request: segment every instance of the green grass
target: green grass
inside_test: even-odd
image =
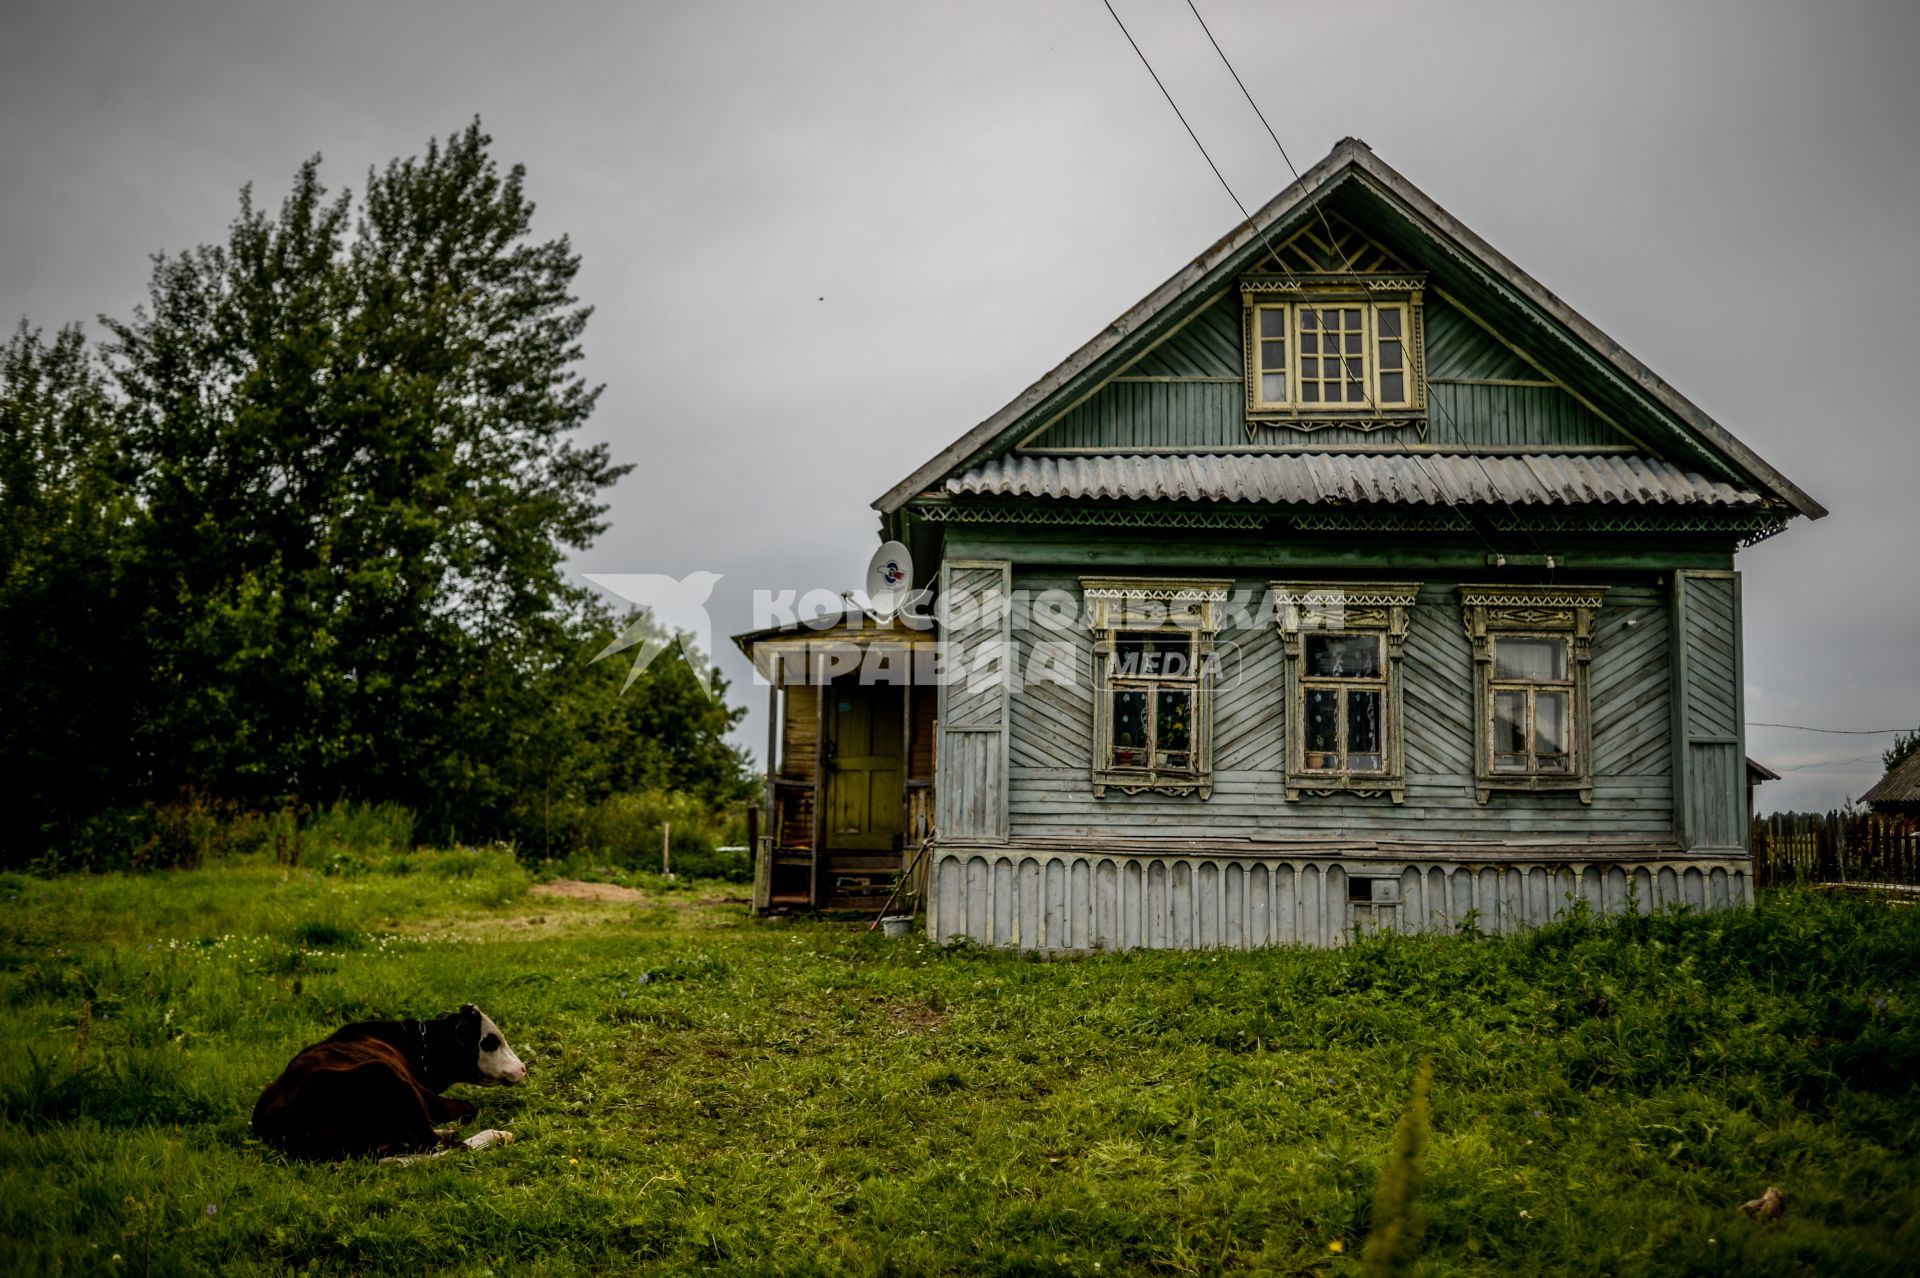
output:
[[[1331,952],[1141,953],[1052,962],[868,936],[841,923],[754,924],[721,884],[656,885],[638,906],[527,896],[528,874],[504,854],[460,851],[352,858],[324,873],[249,862],[146,875],[0,880],[0,1273],[544,1273],[671,1271],[815,1274],[1358,1273],[1376,1181],[1421,1056],[1432,1055],[1431,1136],[1417,1198],[1422,1273],[1914,1273],[1920,1248],[1920,911],[1794,895],[1736,915],[1570,923],[1517,939],[1383,938]],[[432,1014],[471,999],[495,1017],[533,1071],[518,1090],[462,1089],[516,1144],[412,1167],[291,1164],[251,1140],[246,1121],[254,1097],[296,1049],[356,1017]],[[1737,1210],[1771,1183],[1786,1191],[1788,1215],[1762,1226]]]

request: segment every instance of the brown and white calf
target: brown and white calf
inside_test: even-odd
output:
[[[252,1114],[252,1128],[263,1141],[296,1158],[319,1159],[411,1152],[453,1143],[452,1129],[442,1125],[463,1123],[479,1112],[472,1103],[439,1095],[452,1084],[512,1085],[525,1078],[526,1069],[495,1024],[472,1003],[454,1013],[429,1020],[371,1021],[349,1024],[322,1042],[303,1048],[261,1095]],[[510,1133],[482,1132],[464,1143],[471,1149],[512,1138]]]

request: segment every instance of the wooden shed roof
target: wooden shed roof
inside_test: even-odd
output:
[[[1873,787],[1861,796],[1861,801],[1868,803],[1920,803],[1920,752],[1916,752],[1895,766]]]

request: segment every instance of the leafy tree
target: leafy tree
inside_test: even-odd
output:
[[[1898,734],[1893,743],[1882,755],[1885,770],[1890,771],[1920,750],[1920,728],[1916,728],[1913,732]]]
[[[133,621],[122,607],[129,579],[125,557],[129,531],[138,514],[125,488],[125,458],[118,446],[99,369],[79,329],[63,328],[49,345],[23,322],[0,352],[0,671],[0,758],[5,760],[12,819],[5,823],[11,837],[35,845],[68,832],[91,811],[114,801],[138,764],[125,750],[138,691],[138,665],[128,662]]]
[[[245,802],[368,794],[447,814],[490,810],[502,715],[528,710],[517,695],[590,619],[584,592],[564,581],[560,561],[604,529],[599,492],[622,474],[603,446],[574,441],[598,394],[575,370],[588,311],[571,292],[580,261],[565,239],[534,242],[522,168],[500,171],[478,125],[370,176],[359,205],[322,187],[317,158],[303,165],[275,217],[244,196],[226,243],[156,260],[148,304],[127,321],[109,321],[108,363],[122,398],[146,521],[138,554],[159,592],[145,619],[159,681],[178,690],[141,729],[154,755],[179,761],[186,780]]]
[[[75,328],[49,342],[22,324],[0,359],[0,755],[41,845],[59,842],[101,810],[192,795],[196,810],[352,800],[405,803],[422,838],[530,837],[559,800],[580,811],[623,791],[672,791],[722,805],[745,794],[746,765],[723,738],[740,713],[706,696],[681,661],[661,659],[622,697],[619,662],[590,663],[615,628],[610,610],[562,575],[562,559],[604,530],[603,490],[628,469],[577,437],[599,394],[577,371],[588,311],[573,294],[580,261],[566,239],[536,240],[521,168],[500,169],[477,122],[418,156],[370,173],[362,196],[328,194],[315,159],[298,168],[290,194],[270,215],[245,190],[224,242],[155,258],[147,302],[125,320],[103,319],[111,337],[97,354]]]

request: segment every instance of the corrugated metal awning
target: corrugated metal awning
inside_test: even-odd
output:
[[[1233,502],[1299,505],[1330,503],[1410,505],[1613,505],[1749,508],[1764,504],[1759,493],[1681,469],[1661,460],[1637,456],[1549,454],[1488,456],[1399,453],[1197,455],[1003,456],[948,479],[944,489],[951,494],[1043,497],[1064,499]]]

